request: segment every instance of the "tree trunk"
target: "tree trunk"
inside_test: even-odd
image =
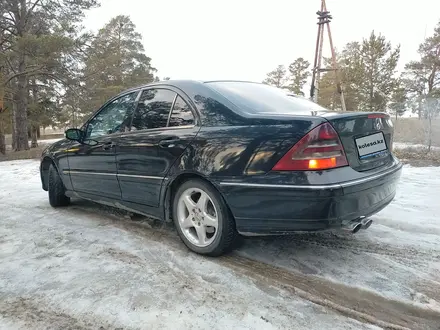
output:
[[[432,151],[431,150],[432,144],[432,117],[430,116],[428,116],[428,152]]]
[[[35,121],[37,117],[38,119],[38,115],[34,114],[34,116],[31,116],[30,121],[30,131],[31,137],[30,135],[31,141],[31,148],[35,148],[38,147],[38,131],[39,125]],[[31,81],[32,101],[35,106],[38,104],[37,90],[36,83],[35,79],[32,79]]]
[[[12,142],[11,144],[12,150],[15,150],[17,146],[16,131],[16,124],[15,117],[17,105],[16,104],[16,100],[14,99],[12,103],[12,109],[11,126]]]
[[[29,150],[28,135],[27,104],[28,106],[28,79],[26,74],[24,74],[19,76],[18,80],[17,89],[17,107],[15,115],[16,127],[16,139],[17,145],[14,151]],[[20,61],[19,68],[19,72],[23,72],[26,70],[25,57],[24,54]]]
[[[37,138],[41,138],[41,130],[40,126],[38,126],[37,131]]]
[[[6,152],[6,147],[4,131],[4,126],[3,119],[0,119],[0,154],[3,154],[3,156]]]
[[[36,148],[38,147],[37,128],[35,125],[32,125],[31,130],[31,148]]]
[[[26,50],[25,46],[19,43],[18,52],[18,71],[21,75],[17,78],[17,90],[16,99],[17,107],[15,113],[15,128],[16,142],[15,151],[29,150],[28,135],[27,136],[28,128],[27,110],[28,104],[28,78],[26,72]],[[14,11],[14,15],[16,23],[17,33],[17,37],[19,41],[25,36],[27,27],[26,25],[27,21],[27,0],[19,0],[20,6],[16,2],[16,7]]]

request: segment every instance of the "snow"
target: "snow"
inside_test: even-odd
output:
[[[348,305],[358,292],[363,299],[384,299],[390,311],[414,307],[440,320],[440,204],[438,200],[440,189],[440,168],[415,168],[405,165],[397,196],[393,203],[373,218],[373,226],[354,235],[340,232],[306,233],[292,236],[248,239],[230,256],[216,259],[202,257],[188,251],[179,240],[172,229],[144,221],[138,222],[123,218],[124,214],[89,202],[76,200],[68,208],[52,209],[39,181],[38,160],[0,162],[0,329],[92,328],[161,329],[379,329],[348,317],[343,308],[335,306],[336,298],[330,289],[336,286],[342,290]],[[326,288],[330,290],[321,294],[327,302],[311,297],[310,292]],[[299,282],[305,279],[314,283],[309,289]],[[383,321],[394,321],[393,316],[384,312]],[[290,284],[285,286],[277,285],[277,277]]]
[[[103,207],[85,201],[73,201],[73,205],[63,209],[54,209],[49,206],[46,192],[41,190],[37,160],[0,162],[0,329],[68,329],[116,329],[286,329],[290,328],[301,329],[378,329],[373,326],[364,324],[302,299],[286,290],[263,283],[257,283],[251,278],[222,264],[220,259],[205,258],[188,251],[175,236],[171,240],[167,229],[153,229],[144,224],[122,219],[120,213],[111,214]]]
[[[403,301],[427,308],[440,311],[440,205],[439,201],[440,187],[440,168],[434,166],[429,168],[404,166],[402,177],[395,200],[386,208],[378,214],[372,217],[374,224],[367,230],[362,230],[356,235],[340,232],[313,233],[281,238],[275,242],[270,238],[249,241],[238,253],[247,257],[292,270],[297,270],[361,288],[379,293],[387,298]]]

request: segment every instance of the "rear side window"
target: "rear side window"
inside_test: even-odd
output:
[[[178,126],[194,125],[194,117],[189,106],[188,105],[179,95],[176,99],[170,119],[169,126],[173,127]]]
[[[137,108],[133,117],[132,125],[132,130],[138,130],[158,128],[166,127],[167,125],[169,115],[176,93],[166,89],[149,89],[142,92]]]
[[[292,94],[285,90],[264,84],[241,82],[208,82],[207,85],[225,97],[236,106],[244,112],[250,114],[267,113],[294,114],[305,110],[316,111],[328,111],[326,109],[313,102],[301,97]]]

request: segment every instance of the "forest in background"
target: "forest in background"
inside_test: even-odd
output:
[[[342,51],[336,51],[337,62],[344,92],[347,110],[388,112],[397,117],[401,116],[406,110],[417,114],[420,120],[438,116],[440,109],[440,38],[440,21],[433,33],[421,43],[418,50],[419,58],[406,64],[403,73],[396,72],[400,56],[400,45],[394,45],[383,36],[372,31],[369,37],[365,38],[361,41],[354,41],[346,44]],[[268,73],[264,83],[283,88],[300,95],[304,95],[304,88],[312,72],[310,62],[301,57],[293,61],[287,68],[283,65],[279,65],[272,71]],[[318,103],[330,109],[341,110],[340,98],[335,86],[335,71],[328,71],[323,74],[319,83],[319,94]],[[331,59],[324,59],[327,69],[331,69]]]
[[[0,4],[0,97],[3,101],[0,117],[0,153],[5,151],[5,133],[12,133],[12,149],[18,151],[36,147],[40,128],[52,126],[61,128],[78,125],[84,116],[88,115],[112,96],[125,89],[157,80],[155,74],[157,70],[151,65],[151,59],[145,53],[142,37],[129,17],[121,15],[113,18],[95,34],[88,32],[81,25],[85,11],[99,5],[96,0],[9,0]]]
[[[12,150],[19,151],[37,147],[41,127],[55,127],[62,128],[79,125],[92,112],[112,96],[125,89],[159,80],[143,45],[142,37],[129,17],[121,15],[113,18],[96,33],[89,32],[81,25],[86,11],[99,5],[98,0],[9,0],[0,4],[0,154],[5,152],[5,134],[12,134]],[[352,41],[336,54],[348,110],[369,111],[387,111],[397,118],[406,111],[415,112],[420,119],[430,121],[440,113],[440,21],[432,34],[422,41],[418,50],[419,58],[406,64],[404,72],[396,72],[400,54],[400,45],[394,45],[382,35],[372,32],[370,36],[360,41]],[[266,76],[264,83],[286,89],[297,94],[304,95],[304,87],[313,71],[308,61],[300,57],[287,66],[279,65]],[[320,77],[318,102],[325,107],[336,110],[340,109],[340,100],[334,84],[335,73],[329,70]],[[325,64],[330,68],[330,59],[325,59]]]

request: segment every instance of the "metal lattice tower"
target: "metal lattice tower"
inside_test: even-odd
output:
[[[339,72],[331,33],[330,24],[332,17],[327,9],[325,0],[321,0],[321,10],[316,13],[318,16],[318,32],[316,44],[314,64],[313,70],[311,87],[310,96],[313,101],[318,102],[319,84],[321,76],[321,72],[331,71],[335,72],[337,90],[340,95],[341,99],[342,110],[346,111],[345,99],[343,91],[339,77]],[[328,35],[332,56],[332,68],[330,69],[321,68],[322,62],[322,54],[324,39],[324,30],[327,26]]]

